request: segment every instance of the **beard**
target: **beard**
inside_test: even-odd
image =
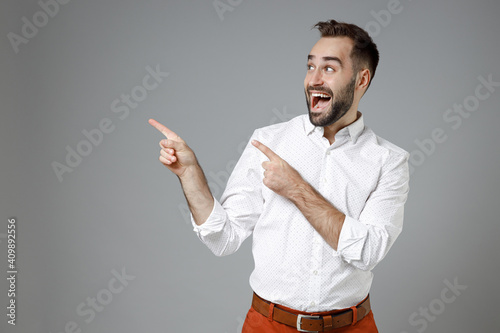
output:
[[[351,81],[341,88],[340,88],[335,95],[329,87],[308,87],[305,92],[310,122],[314,125],[323,127],[331,125],[343,117],[351,107],[353,103],[355,87],[356,77],[354,74]],[[323,91],[332,96],[333,102],[328,109],[322,112],[317,112],[311,111],[311,102],[309,92],[308,90]]]

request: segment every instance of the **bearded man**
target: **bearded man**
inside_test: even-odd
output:
[[[358,110],[359,102],[371,83],[379,60],[379,52],[368,33],[356,25],[332,20],[315,24],[322,35],[308,55],[304,87],[308,112],[289,121],[255,130],[233,171],[220,201],[212,196],[205,177],[193,151],[179,136],[152,118],[149,122],[168,138],[161,141],[160,161],[179,178],[191,212],[194,231],[216,256],[233,254],[246,238],[253,233],[252,249],[255,265],[249,281],[254,293],[242,333],[261,332],[378,332],[370,306],[369,293],[373,277],[372,270],[385,256],[402,230],[404,210],[409,188],[408,153],[402,149],[378,136],[364,124],[363,115]]]

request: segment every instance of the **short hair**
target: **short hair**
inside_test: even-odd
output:
[[[344,36],[350,38],[354,43],[354,45],[350,55],[353,62],[353,72],[357,72],[366,66],[370,72],[371,76],[368,88],[374,76],[379,60],[379,53],[376,45],[366,31],[358,26],[353,24],[333,20],[326,21],[320,21],[312,28],[317,28],[321,34],[321,37],[339,37]]]

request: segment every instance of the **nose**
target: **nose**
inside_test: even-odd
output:
[[[319,70],[315,70],[310,74],[309,85],[310,86],[318,86],[323,85],[324,81],[323,83],[321,72]]]

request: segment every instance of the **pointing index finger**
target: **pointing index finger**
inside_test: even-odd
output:
[[[252,144],[269,158],[270,162],[271,161],[281,158],[269,148],[267,146],[256,140],[252,140]]]
[[[154,119],[150,119],[149,118],[148,123],[154,127],[159,131],[168,139],[168,138],[173,139],[180,139],[180,137],[174,132],[169,129],[165,126]]]

